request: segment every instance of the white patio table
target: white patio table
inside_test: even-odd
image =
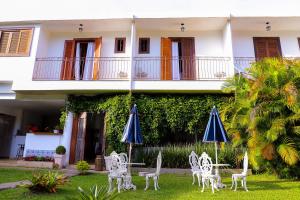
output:
[[[217,188],[224,188],[227,186],[221,182],[221,177],[219,171],[219,167],[227,167],[231,165],[229,164],[212,164],[213,167],[215,167],[215,175],[217,175],[219,177],[217,185]]]
[[[136,187],[132,182],[131,172],[128,172],[129,175],[125,175],[123,178],[123,188],[127,190],[134,189],[132,190],[136,190]],[[131,165],[129,166],[136,165],[143,166],[146,164],[144,163],[124,163],[127,165]]]

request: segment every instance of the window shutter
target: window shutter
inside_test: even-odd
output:
[[[74,62],[74,57],[75,45],[75,41],[73,40],[67,40],[65,41],[64,50],[64,54],[62,62],[61,71],[61,80],[72,80],[72,74]]]
[[[196,71],[195,60],[195,47],[194,38],[183,38],[181,39],[182,51],[182,71],[183,79],[186,80],[194,80],[195,78]]]
[[[29,30],[21,30],[20,32],[20,36],[18,50],[18,54],[27,55],[31,54],[30,53],[30,51],[32,36],[33,30],[31,29]]]
[[[255,56],[257,60],[262,59],[268,57],[281,57],[281,51],[280,42],[279,38],[275,37],[257,37],[253,38],[254,43],[255,55]]]
[[[8,50],[9,48],[8,52],[9,54],[13,54],[18,52],[18,48],[20,39],[20,32],[18,31],[14,32],[11,32],[10,35],[11,37],[9,46]]]
[[[8,45],[10,38],[10,33],[8,32],[2,32],[1,36],[0,45],[0,53],[4,54],[7,53]]]
[[[172,44],[171,39],[167,38],[161,38],[161,80],[172,80],[172,59],[171,61],[172,55],[172,51],[171,46]]]
[[[99,38],[95,39],[95,47],[94,58],[95,56],[94,63],[93,76],[93,80],[98,80],[99,78],[100,63],[101,59],[100,61],[101,52],[102,42],[102,38]]]

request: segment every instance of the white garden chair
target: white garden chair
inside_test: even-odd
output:
[[[109,192],[112,191],[113,187],[113,180],[115,179],[117,180],[118,190],[119,193],[122,188],[123,190],[123,185],[122,181],[124,177],[126,177],[130,176],[127,171],[127,164],[123,162],[123,161],[120,155],[113,151],[110,155],[111,156],[105,156],[106,170],[108,170],[109,171],[108,176],[109,188]]]
[[[214,194],[214,189],[218,190],[217,187],[217,182],[220,178],[219,176],[215,175],[212,174],[213,167],[211,158],[204,152],[203,152],[199,158],[198,160],[201,172],[202,180],[202,191],[200,192],[203,192],[205,187],[205,182],[208,181],[209,181],[211,185],[212,191]]]
[[[197,176],[198,182],[199,187],[200,187],[200,183],[201,183],[200,179],[201,173],[200,167],[198,161],[198,156],[193,150],[189,156],[189,163],[191,167],[191,169],[193,180],[192,184],[194,185],[195,181],[195,176]]]
[[[232,174],[232,186],[231,188],[232,190],[234,185],[235,187],[234,191],[238,190],[237,189],[237,183],[238,179],[241,179],[241,183],[242,187],[244,187],[245,190],[248,191],[246,183],[247,172],[248,168],[248,156],[246,151],[244,156],[243,163],[243,169],[242,173],[238,174]]]
[[[157,162],[156,171],[154,173],[142,172],[139,173],[139,176],[145,176],[146,182],[146,186],[144,190],[147,190],[149,187],[149,179],[153,177],[154,185],[155,190],[160,189],[159,184],[158,186],[158,181],[160,173],[161,166],[162,160],[161,153],[160,151],[157,157]]]

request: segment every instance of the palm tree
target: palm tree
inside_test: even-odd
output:
[[[267,163],[273,166],[279,166],[278,163],[283,163],[288,166],[293,166],[299,161],[300,155],[295,143],[300,144],[300,113],[299,94],[298,90],[300,86],[300,61],[295,61],[269,58],[253,63],[251,67],[247,70],[247,76],[238,75],[227,81],[224,87],[224,91],[229,92],[235,91],[235,101],[222,108],[221,115],[225,121],[225,125],[232,138],[234,146],[247,146],[249,153],[249,158],[251,163],[254,168],[258,168]]]

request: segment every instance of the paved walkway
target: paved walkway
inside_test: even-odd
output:
[[[20,181],[14,182],[4,183],[0,184],[0,191],[3,190],[7,189],[11,189],[15,188],[20,185],[32,184],[31,183],[29,180],[22,180],[24,181]]]

